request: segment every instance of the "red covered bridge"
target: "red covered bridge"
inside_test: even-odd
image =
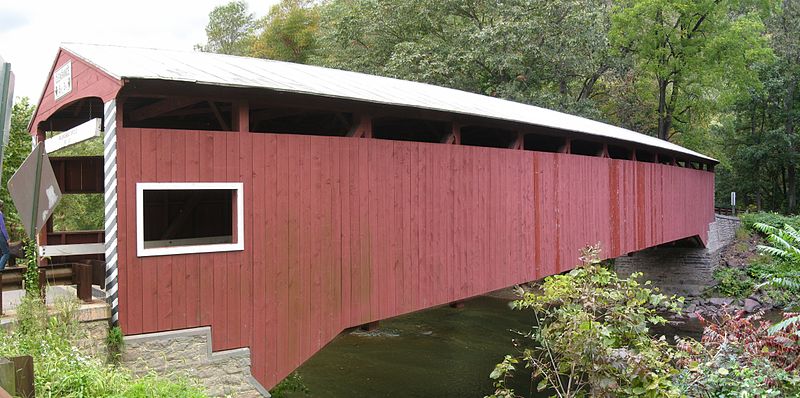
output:
[[[270,388],[342,331],[355,326],[475,296],[571,269],[581,247],[600,241],[607,258],[694,236],[704,242],[713,217],[714,159],[655,138],[578,117],[488,97],[423,84],[303,65],[203,53],[67,44],[58,53],[30,130],[41,142],[49,131],[64,131],[94,118],[103,118],[105,143],[104,157],[56,159],[63,191],[105,193],[105,231],[84,232],[46,231],[40,239],[61,256],[99,256],[107,261],[108,296],[124,332],[127,336],[210,325],[214,350],[250,347],[253,376]]]

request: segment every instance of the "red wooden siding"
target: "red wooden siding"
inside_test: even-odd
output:
[[[215,351],[250,346],[254,376],[268,388],[276,383],[346,328],[474,296],[569,269],[575,264],[580,248],[600,241],[607,258],[695,235],[705,240],[708,226],[713,219],[713,173],[657,164],[573,155],[452,145],[351,138],[118,128],[120,317],[126,335],[210,325]],[[137,258],[135,236],[135,182],[243,181],[245,196],[245,250],[240,252]]]
[[[37,107],[31,124],[32,128],[32,134],[36,134],[38,124],[47,119],[64,105],[89,96],[95,96],[106,102],[114,98],[122,85],[120,81],[111,77],[107,74],[89,65],[81,59],[64,50],[60,49],[50,73],[43,92]],[[54,71],[70,61],[72,62],[72,91],[57,100],[54,96],[54,84],[52,75]],[[97,109],[97,117],[101,116],[103,109]]]

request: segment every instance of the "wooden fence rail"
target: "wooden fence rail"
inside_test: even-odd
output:
[[[92,285],[97,285],[105,289],[105,280],[104,276],[105,268],[104,262],[91,260],[85,262],[47,265],[39,266],[39,282],[42,296],[44,300],[47,285],[76,285],[77,297],[84,302],[92,302]],[[3,291],[23,288],[24,274],[27,268],[19,267],[0,270],[0,314],[2,314],[3,298]]]

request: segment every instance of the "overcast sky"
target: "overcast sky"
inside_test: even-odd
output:
[[[28,96],[34,105],[39,99],[60,43],[67,42],[106,44],[173,49],[192,49],[194,44],[205,42],[205,27],[208,21],[208,14],[215,6],[225,4],[229,0],[140,0],[130,1],[108,0],[87,0],[75,1],[53,0],[0,0],[0,56],[10,63],[16,76],[15,97]],[[258,16],[263,16],[277,0],[249,0],[249,8]]]

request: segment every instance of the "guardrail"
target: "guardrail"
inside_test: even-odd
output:
[[[734,209],[727,207],[715,207],[714,210],[716,214],[731,216],[735,215]]]
[[[45,265],[39,266],[39,282],[42,299],[45,299],[47,286],[62,285],[76,285],[77,297],[84,302],[92,302],[92,285],[97,285],[105,289],[105,265],[103,261],[87,260],[85,262]],[[3,291],[22,289],[24,276],[27,268],[17,267],[0,270],[0,313],[2,315]]]

